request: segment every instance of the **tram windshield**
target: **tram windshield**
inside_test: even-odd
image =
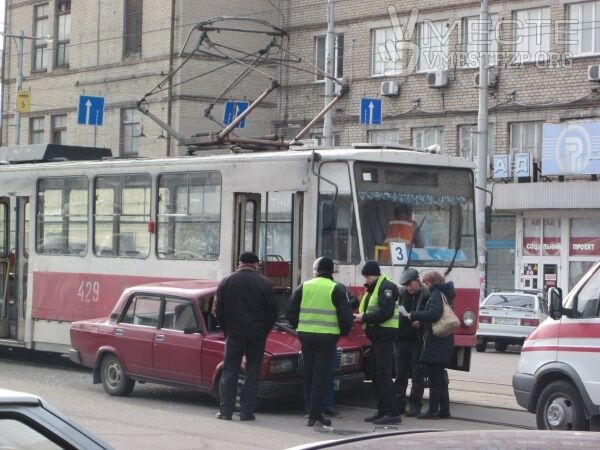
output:
[[[412,265],[446,267],[453,263],[457,267],[474,267],[476,263],[475,238],[475,223],[473,189],[473,173],[467,169],[382,164],[357,162],[354,166],[359,219],[361,226],[365,258],[377,260],[382,265],[392,265],[391,251],[401,251],[405,249]]]

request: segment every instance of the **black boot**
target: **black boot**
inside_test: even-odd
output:
[[[438,417],[441,395],[442,393],[440,389],[430,388],[430,394],[428,410],[426,412],[418,414],[417,417],[419,419],[437,419]]]
[[[449,392],[447,386],[444,387],[441,392],[440,402],[439,415],[438,413],[439,418],[450,418],[451,416],[450,411],[449,396]]]

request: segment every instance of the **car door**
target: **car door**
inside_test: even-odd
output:
[[[156,377],[170,381],[197,385],[201,385],[201,370],[202,366],[201,355],[203,335],[199,332],[200,328],[198,314],[194,302],[190,299],[186,299],[171,297],[164,297],[165,304],[160,328],[155,333],[153,347],[154,372]],[[193,328],[199,331],[186,334],[184,330]]]
[[[113,344],[121,356],[129,374],[151,377],[154,375],[153,371],[152,352],[154,337],[159,323],[161,300],[159,296],[138,293],[132,296],[121,319],[113,329]]]
[[[573,317],[562,316],[558,348],[557,359],[573,367],[580,377],[590,397],[594,404],[600,405],[600,373],[598,369],[600,365],[600,270],[596,270],[574,296],[572,306],[574,310]]]

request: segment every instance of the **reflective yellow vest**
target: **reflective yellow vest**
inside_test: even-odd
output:
[[[377,281],[375,287],[371,293],[366,291],[359,306],[359,311],[361,314],[365,314],[365,305],[369,298],[368,306],[366,310],[366,314],[375,311],[379,307],[378,303],[379,299],[379,292],[381,284],[384,280],[390,281],[388,277],[381,275]],[[399,306],[397,303],[394,308],[394,313],[391,318],[377,325],[388,328],[399,328]],[[365,329],[368,324],[363,323],[362,325]]]
[[[297,331],[325,334],[332,334],[339,335],[340,331],[336,309],[332,302],[332,293],[337,283],[329,279],[321,277],[317,277],[302,284],[302,295],[300,309],[299,321]]]

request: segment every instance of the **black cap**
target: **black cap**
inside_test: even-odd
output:
[[[405,270],[401,276],[400,281],[400,285],[406,285],[413,281],[418,279],[419,278],[419,274],[417,270],[413,268],[408,268],[410,269]]]
[[[259,259],[257,255],[251,252],[245,252],[241,254],[238,261],[244,264],[254,264],[259,262]]]
[[[366,261],[365,265],[363,267],[361,272],[363,276],[377,276],[381,275],[381,273],[379,265],[376,261],[372,260],[368,260],[370,261]]]
[[[316,259],[313,265],[313,270],[320,274],[333,274],[334,270],[334,263],[332,259],[328,257],[321,257]]]

